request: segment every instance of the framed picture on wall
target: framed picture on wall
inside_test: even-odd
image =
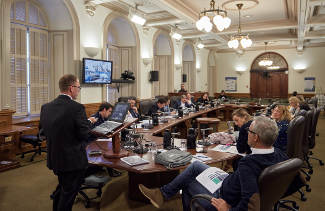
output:
[[[237,90],[237,77],[225,77],[225,90],[229,92],[236,92]]]
[[[305,83],[303,84],[305,84],[304,91],[307,92],[315,92],[315,77],[305,77],[304,79]]]

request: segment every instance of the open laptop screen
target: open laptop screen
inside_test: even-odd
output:
[[[118,103],[117,103],[114,108],[110,117],[109,118],[110,121],[113,121],[123,123],[127,113],[129,109],[129,103],[125,103],[122,102]]]

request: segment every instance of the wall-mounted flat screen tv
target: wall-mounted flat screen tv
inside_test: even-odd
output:
[[[112,61],[100,60],[88,58],[83,58],[83,62],[82,79],[83,83],[88,84],[111,84],[112,82],[112,75],[113,65]]]

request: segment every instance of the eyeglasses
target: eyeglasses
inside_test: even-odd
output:
[[[79,89],[80,90],[81,90],[81,86],[70,85],[73,87],[75,87]]]
[[[252,131],[248,128],[246,128],[247,132],[249,132],[253,134],[258,134],[256,132]]]

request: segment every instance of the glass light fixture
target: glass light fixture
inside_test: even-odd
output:
[[[137,10],[137,4],[135,8],[130,7],[129,12],[129,19],[133,22],[135,23],[143,26],[145,24],[146,20],[146,19],[141,16]]]
[[[182,36],[179,32],[178,34],[177,27],[177,25],[173,26],[172,27],[171,25],[170,36],[178,41],[182,38]]]
[[[200,43],[198,43],[197,47],[200,49],[204,48],[204,44]]]
[[[269,57],[268,59],[266,54],[265,58],[263,58],[260,62],[259,60],[259,64],[258,62],[259,66],[267,66],[265,67],[269,66],[272,66],[273,62],[272,59],[271,61]],[[264,42],[265,44],[265,53],[266,51],[266,47],[268,43],[269,42]]]
[[[251,46],[252,45],[252,41],[249,37],[248,34],[245,34],[241,33],[241,24],[240,20],[241,12],[240,14],[241,9],[243,6],[243,4],[236,4],[237,7],[239,12],[239,25],[237,34],[233,35],[228,43],[228,47],[230,48],[237,49],[239,46],[239,42],[242,48],[247,48]]]
[[[212,24],[210,19],[212,18],[212,22],[214,23],[216,27],[219,31],[223,31],[225,29],[229,28],[229,27],[231,23],[231,19],[228,17],[227,16],[227,12],[224,10],[217,8],[219,9],[215,9],[215,2],[216,1],[212,0],[210,2],[210,9],[208,10],[204,9],[199,15],[199,19],[196,23],[196,26],[199,31],[203,31],[209,32],[212,30],[213,24]]]

